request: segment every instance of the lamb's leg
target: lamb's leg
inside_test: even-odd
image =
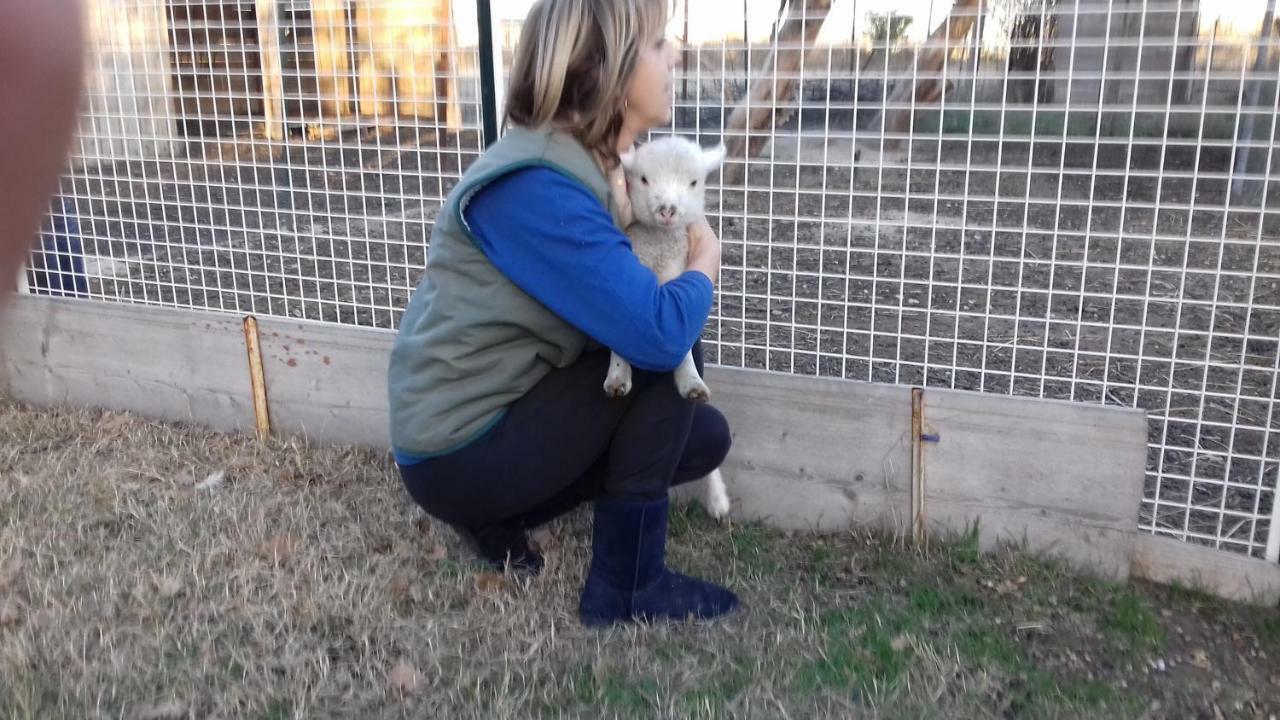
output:
[[[709,401],[711,394],[708,387],[699,375],[691,351],[685,357],[681,364],[674,372],[674,376],[677,388],[681,396],[694,401],[701,402]]]
[[[632,368],[628,362],[620,356],[611,352],[611,358],[608,372],[603,386],[607,397],[618,398],[626,395],[632,390]]]
[[[716,469],[709,474],[705,480],[704,495],[704,505],[709,514],[717,520],[721,520],[728,516],[731,504],[727,494],[727,490],[720,470]]]

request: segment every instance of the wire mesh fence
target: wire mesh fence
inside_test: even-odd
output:
[[[1146,529],[1274,558],[1268,539],[1277,467],[1276,362],[1280,319],[1280,259],[1271,175],[1277,76],[1272,15],[1259,3],[1222,13],[1188,2],[956,3],[927,16],[872,15],[865,27],[872,40],[861,54],[819,40],[836,8],[820,0],[790,3],[755,43],[694,49],[689,96],[682,78],[675,130],[723,132],[746,166],[730,169],[720,197],[721,232],[730,243],[715,328],[719,362],[793,372],[1140,407],[1151,413],[1147,485],[1141,523]]]
[[[87,293],[91,298],[274,315],[390,328],[422,269],[429,227],[439,203],[481,148],[475,51],[456,41],[449,2],[218,2],[214,0],[97,0],[92,4],[96,67],[86,101],[81,137],[53,214],[58,223],[76,227],[70,238],[60,238],[51,225],[44,245],[82,250]],[[36,257],[36,271],[53,259]],[[30,283],[38,288],[44,278],[34,273]]]
[[[1280,554],[1280,532],[1271,533],[1280,454],[1280,226],[1273,172],[1280,65],[1273,1],[1203,4],[1195,0],[803,0],[700,3],[675,3],[670,34],[682,41],[683,64],[675,79],[672,131],[729,146],[731,159],[707,196],[724,244],[722,280],[705,339],[716,363],[777,371],[1136,407],[1149,411],[1151,430],[1141,528],[1275,560]],[[77,153],[28,277],[35,291],[393,328],[421,271],[429,228],[442,199],[483,145],[479,45],[474,4],[410,0],[200,1],[95,0],[96,66]],[[527,0],[493,5],[498,101]]]

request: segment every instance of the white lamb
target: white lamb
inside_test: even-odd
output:
[[[705,151],[692,141],[678,137],[665,137],[648,143],[621,157],[635,220],[627,230],[636,254],[643,263],[657,274],[659,281],[665,283],[686,271],[688,251],[688,227],[705,213],[705,176],[721,164],[726,154],[723,146]],[[711,392],[699,375],[690,352],[674,372],[674,380],[681,395],[694,401],[707,402]],[[630,392],[632,385],[632,368],[626,360],[614,353],[603,388],[610,397],[621,397]],[[730,504],[721,473],[717,468],[706,479],[704,504],[712,517],[721,518],[728,514]]]

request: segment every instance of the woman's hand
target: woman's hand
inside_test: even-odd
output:
[[[713,283],[717,283],[721,260],[721,248],[719,239],[705,218],[701,218],[689,227],[689,240],[688,269],[704,273]]]

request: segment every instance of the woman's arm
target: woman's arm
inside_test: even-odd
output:
[[[692,270],[663,285],[636,257],[627,238],[596,198],[583,185],[550,168],[527,168],[498,179],[477,193],[463,211],[469,228],[490,260],[520,288],[576,327],[644,370],[674,370],[699,336],[710,311],[713,295],[712,271]]]

